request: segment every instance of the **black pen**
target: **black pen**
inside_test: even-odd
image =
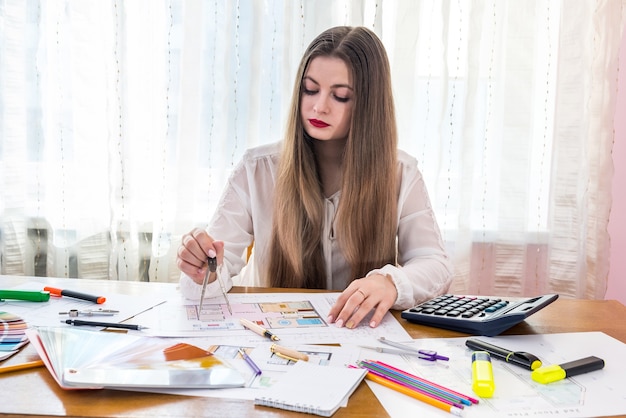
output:
[[[115,323],[92,321],[88,321],[67,319],[67,320],[60,321],[74,326],[92,326],[99,327],[116,328],[134,330],[139,330],[146,329],[146,327],[140,325],[120,323]]]
[[[534,370],[542,366],[542,362],[535,355],[525,352],[509,350],[477,339],[468,339],[466,342],[466,346],[473,350],[480,351],[485,351],[494,357],[530,370]]]

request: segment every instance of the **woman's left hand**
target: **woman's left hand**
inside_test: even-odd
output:
[[[364,318],[374,309],[374,312],[369,324],[372,328],[378,326],[382,320],[384,316],[395,303],[397,296],[397,290],[390,276],[381,274],[373,274],[367,277],[355,280],[343,291],[330,311],[328,319],[328,323],[335,323],[337,327],[345,326],[351,329],[357,327]]]

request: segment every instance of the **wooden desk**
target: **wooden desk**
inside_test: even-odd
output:
[[[60,388],[45,368],[39,368],[0,375],[0,416],[65,416],[98,417],[108,416],[123,417],[200,417],[204,416],[225,417],[304,417],[309,415],[263,407],[255,407],[252,401],[168,395],[149,393],[108,390],[85,390],[67,391]],[[527,321],[508,330],[504,334],[529,334],[600,331],[626,343],[626,307],[616,301],[568,300],[560,298],[545,309],[531,316]],[[350,399],[347,408],[342,408],[332,417],[389,417],[366,384],[362,383]],[[173,284],[80,280],[81,289],[140,295],[146,292],[172,292]],[[465,334],[412,324],[400,318],[400,312],[393,312],[413,338],[446,338],[467,336]],[[25,351],[3,363],[7,365],[25,361],[36,355],[30,346]],[[32,279],[0,276],[0,287],[9,288]],[[233,292],[247,293],[260,292],[290,292],[284,289],[234,288]],[[51,285],[67,283],[67,279],[46,279],[38,278],[33,280],[44,281]],[[304,292],[300,288],[291,292]]]

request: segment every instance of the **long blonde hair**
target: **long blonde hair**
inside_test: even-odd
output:
[[[397,208],[397,133],[389,64],[383,44],[373,32],[366,28],[341,26],[329,29],[320,34],[308,47],[301,61],[296,79],[281,157],[275,195],[272,239],[266,273],[271,287],[326,288],[326,274],[322,249],[322,235],[324,215],[324,199],[311,140],[305,136],[300,107],[304,76],[312,59],[319,56],[328,56],[343,59],[351,73],[354,91],[352,120],[343,156],[341,195],[337,214],[335,231],[341,250],[351,267],[352,279],[362,277],[370,270],[396,261]]]

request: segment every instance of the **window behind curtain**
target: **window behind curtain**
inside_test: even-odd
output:
[[[457,269],[453,291],[498,294],[532,294],[551,291],[574,296],[602,297],[608,265],[606,225],[611,200],[604,186],[611,173],[610,155],[617,65],[624,2],[492,1],[460,2],[438,1],[192,1],[6,0],[0,3],[0,225],[3,274],[174,281],[179,277],[174,259],[180,236],[195,226],[205,226],[212,216],[230,171],[247,147],[280,140],[299,58],[311,39],[326,28],[337,25],[364,25],[375,31],[386,45],[392,68],[401,147],[418,159],[445,239]]]

